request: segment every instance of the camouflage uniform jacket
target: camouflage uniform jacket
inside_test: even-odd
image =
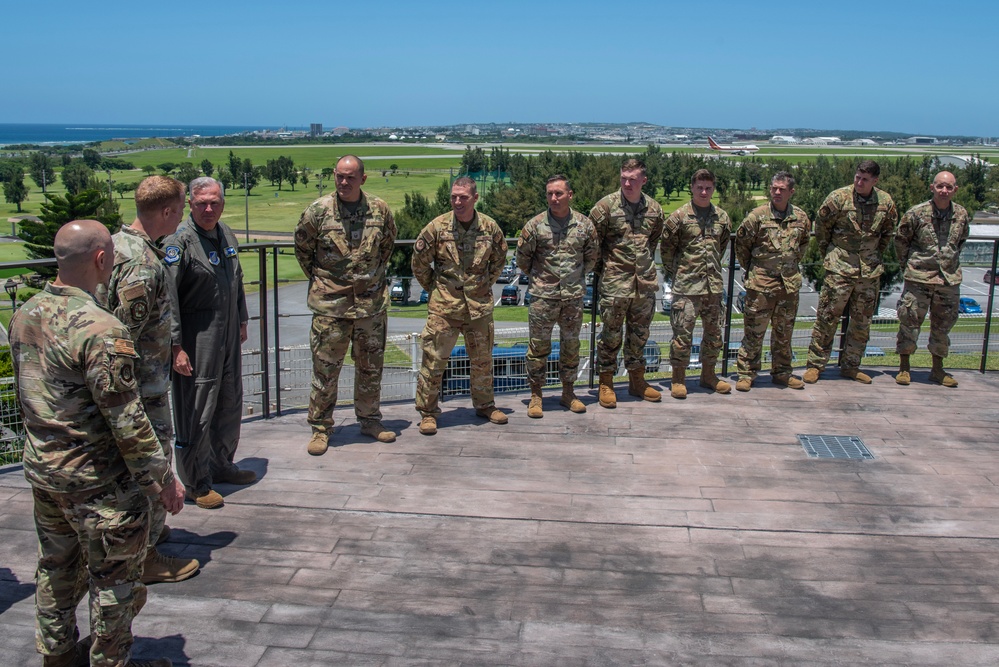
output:
[[[319,198],[303,212],[295,232],[295,250],[298,261],[309,280],[308,306],[314,313],[325,316],[348,319],[368,318],[386,310],[389,302],[386,268],[394,247],[397,230],[390,207],[379,198],[362,193],[359,208],[352,215],[340,205],[336,193]],[[352,224],[360,227],[361,238],[351,245],[349,237]]]
[[[135,352],[126,327],[82,289],[49,284],[20,308],[11,322],[10,339],[19,401],[27,434],[23,460],[25,476],[32,485],[59,494],[97,489],[129,472],[147,495],[154,496],[173,481],[173,473],[145,413],[137,392],[134,368]]]
[[[763,292],[773,292],[783,287],[789,294],[801,290],[802,280],[800,266],[810,239],[811,223],[806,213],[799,207],[791,206],[783,220],[776,217],[770,203],[755,209],[749,213],[736,232],[736,258],[746,272],[745,289]]]
[[[584,291],[584,276],[593,270],[599,255],[599,243],[594,225],[588,217],[576,211],[572,210],[559,244],[555,243],[548,211],[539,214],[525,224],[517,244],[517,263],[521,270],[530,276],[530,293],[535,297],[562,300],[582,298]]]
[[[824,270],[850,278],[876,278],[883,273],[882,256],[892,238],[898,217],[894,202],[886,192],[875,188],[870,196],[865,199],[854,193],[852,185],[833,191],[821,205],[815,224],[815,235],[818,249],[824,257]]]
[[[434,219],[421,231],[415,244],[412,260],[413,275],[429,294],[428,313],[454,319],[464,319],[466,315],[473,320],[492,315],[493,309],[492,287],[501,273],[506,261],[507,245],[501,229],[492,218],[477,212],[468,231],[464,230],[460,222],[449,212]]]
[[[703,221],[699,218],[691,201],[672,213],[666,221],[660,249],[664,273],[673,276],[672,289],[674,294],[685,295],[721,294],[723,290],[721,271],[721,257],[730,238],[731,222],[727,212],[711,204],[709,218]]]
[[[165,255],[144,233],[125,226],[113,237],[115,250],[114,265],[108,289],[108,306],[119,320],[128,327],[138,355],[135,365],[135,375],[138,382],[140,394],[144,397],[161,396],[169,391],[172,361],[171,340],[171,305],[170,286],[163,261]]]
[[[647,296],[658,290],[658,280],[654,257],[656,246],[663,232],[664,216],[661,206],[654,199],[642,194],[638,213],[634,218],[621,190],[601,198],[588,215],[594,224],[600,244],[600,261],[601,269],[600,292],[603,296],[631,298],[641,295]]]
[[[902,217],[895,236],[896,253],[900,262],[904,267],[904,278],[912,282],[941,285],[959,285],[962,281],[962,272],[959,260],[960,253],[969,235],[969,218],[965,207],[952,203],[948,211],[937,211],[931,200],[910,208]]]

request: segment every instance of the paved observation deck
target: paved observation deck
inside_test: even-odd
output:
[[[384,405],[385,425],[403,433],[394,444],[376,444],[360,434],[349,409],[339,409],[335,446],[323,458],[306,455],[307,428],[304,413],[245,423],[237,459],[260,474],[259,483],[243,488],[221,485],[226,507],[210,512],[189,505],[169,521],[174,533],[163,552],[202,559],[202,573],[187,582],[151,586],[148,605],[134,622],[137,657],[168,655],[176,665],[259,667],[355,665],[999,665],[999,375],[958,371],[959,389],[928,385],[926,371],[916,370],[913,386],[896,386],[893,373],[875,373],[873,386],[861,386],[830,372],[803,392],[774,387],[765,374],[749,394],[712,395],[688,378],[689,398],[652,404],[628,397],[619,383],[617,410],[601,409],[585,389],[586,415],[573,415],[558,406],[555,389],[548,390],[543,420],[527,419],[525,394],[497,396],[499,406],[511,413],[508,426],[491,425],[476,417],[467,398],[447,400],[437,437],[420,436],[412,402]],[[36,558],[30,492],[18,465],[0,470],[0,665],[39,665],[33,642],[33,572]],[[807,457],[795,434],[858,435],[875,456],[874,460],[822,460]]]

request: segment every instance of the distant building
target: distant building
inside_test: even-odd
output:
[[[322,123],[310,123],[310,136],[314,138],[323,135],[323,127]]]
[[[871,139],[864,138],[852,140],[845,142],[845,145],[852,146],[878,146],[877,142]]]
[[[990,165],[984,159],[969,155],[942,155],[937,157],[941,167],[950,167],[963,169],[972,164],[979,164],[988,168]]]
[[[331,131],[334,136],[341,136],[349,132],[349,128],[342,126],[338,126]]]
[[[795,144],[800,143],[798,139],[792,136],[784,135],[775,135],[770,138],[769,143],[774,144]]]
[[[934,137],[924,136],[914,136],[907,139],[905,143],[909,144],[922,145],[936,144],[939,143],[938,139]]]

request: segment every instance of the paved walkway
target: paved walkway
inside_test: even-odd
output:
[[[239,457],[263,477],[248,488],[221,487],[228,503],[217,512],[188,507],[171,521],[175,537],[164,550],[203,559],[202,573],[185,583],[152,586],[148,604],[135,623],[138,656],[169,655],[178,665],[260,667],[351,665],[999,665],[999,376],[960,371],[956,391],[926,384],[926,371],[915,371],[916,384],[899,388],[889,374],[877,374],[871,387],[827,375],[801,392],[776,388],[764,376],[751,393],[717,397],[693,386],[688,400],[650,404],[624,398],[615,411],[600,409],[588,393],[589,413],[575,416],[560,409],[553,392],[541,421],[526,418],[526,395],[500,396],[499,405],[511,413],[506,427],[481,423],[465,398],[447,401],[437,437],[419,436],[411,403],[385,406],[386,424],[403,433],[395,444],[370,443],[351,418],[335,435],[339,446],[318,459],[305,454],[307,431],[303,414],[246,423]],[[0,471],[0,665],[40,665],[33,650],[31,597],[35,549],[29,493],[19,468]],[[869,461],[809,460],[794,438],[798,434],[859,435],[877,458]]]

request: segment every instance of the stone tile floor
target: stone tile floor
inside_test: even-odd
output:
[[[304,451],[309,432],[302,413],[246,422],[237,458],[260,474],[259,483],[243,488],[222,485],[226,507],[208,512],[189,505],[171,521],[174,537],[162,550],[203,560],[202,573],[187,582],[151,586],[148,604],[134,623],[137,657],[170,656],[176,665],[259,667],[332,665],[999,665],[999,376],[957,371],[958,390],[928,385],[926,371],[915,371],[914,385],[899,387],[889,372],[875,372],[873,386],[862,386],[830,373],[801,392],[775,387],[764,374],[749,394],[713,395],[689,382],[690,397],[653,404],[630,398],[619,384],[619,408],[602,410],[586,390],[587,414],[567,413],[552,388],[541,421],[526,418],[527,395],[499,395],[497,404],[511,415],[508,426],[491,425],[476,417],[467,398],[446,401],[437,437],[419,436],[412,403],[384,405],[385,424],[402,434],[394,444],[378,444],[361,435],[348,410],[327,455],[312,458]],[[33,574],[36,546],[28,488],[18,465],[0,471],[0,665],[40,665],[33,643]],[[799,433],[859,435],[875,456],[873,461],[809,460],[794,436]]]

